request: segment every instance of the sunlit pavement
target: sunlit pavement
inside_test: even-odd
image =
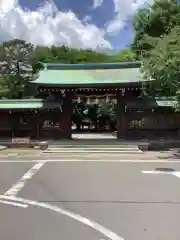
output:
[[[77,155],[78,160],[73,156],[69,156],[68,160],[56,155],[50,154],[46,155],[39,152],[39,158],[37,155],[25,156],[26,155],[6,157],[0,159],[0,209],[1,216],[0,233],[0,239],[17,240],[21,239],[25,240],[40,239],[46,240],[63,239],[72,240],[76,239],[99,240],[106,239],[119,240],[144,239],[148,240],[157,239],[175,239],[180,240],[180,230],[179,226],[180,218],[180,166],[179,159],[175,158],[168,158],[168,154],[160,157],[153,158],[155,153],[151,153],[151,158],[145,159],[146,154],[135,155],[129,154],[126,159],[121,153],[118,157],[110,154],[104,159],[100,155],[88,160],[82,155]]]
[[[37,149],[13,149],[14,148],[11,148],[0,151],[0,161],[26,161],[35,161],[43,159],[52,160],[62,160],[62,161],[66,160],[66,159],[71,161],[72,160],[99,160],[101,161],[106,160],[108,161],[128,159],[132,161],[133,160],[165,160],[163,159],[170,160],[179,160],[180,162],[180,154],[176,154],[176,152],[174,151],[146,151],[141,153],[133,152],[118,152],[110,151],[112,152],[104,151],[107,149],[102,149],[98,154],[96,150],[94,152],[86,150],[87,151],[82,151],[77,148],[76,148],[74,153],[71,149],[64,149],[63,152],[48,152]]]

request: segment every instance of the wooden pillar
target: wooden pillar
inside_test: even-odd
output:
[[[126,103],[126,99],[125,95],[122,95],[121,92],[118,92],[116,96],[117,100],[117,139],[119,139],[124,136],[125,131],[126,133],[127,127],[127,119],[125,109]]]
[[[40,131],[39,124],[40,126],[39,121],[39,113],[40,115],[39,110],[35,110],[34,114],[33,115],[33,120],[34,118],[32,129],[33,127],[33,138],[38,139],[39,139],[40,135]]]
[[[40,135],[40,125],[39,116],[39,112],[37,112],[36,115],[36,122],[37,120],[36,125],[36,138],[39,139]]]
[[[72,101],[73,97],[73,93],[71,91],[67,91],[65,96],[63,100],[62,111],[61,115],[60,116],[59,129],[60,133],[60,137],[64,138],[71,139],[72,125],[72,121],[73,103]]]

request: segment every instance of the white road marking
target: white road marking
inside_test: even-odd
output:
[[[180,178],[180,171],[175,171],[177,172],[174,172],[171,174],[177,177]]]
[[[137,160],[129,159],[119,159],[113,160],[113,159],[108,160],[94,159],[46,159],[48,160],[44,159],[35,160],[37,159],[27,160],[17,160],[19,159],[10,160],[6,159],[8,160],[0,160],[0,163],[31,163],[48,162],[83,162],[96,162],[113,163],[180,163],[180,160],[151,160],[141,159]]]
[[[162,172],[164,171],[157,171],[153,170],[151,171],[142,171],[142,173],[147,174],[154,174],[159,175],[157,174],[162,175],[172,175],[177,177],[180,178],[180,171],[164,172],[166,171]]]
[[[29,207],[27,206],[29,205],[25,204],[9,201],[3,200],[0,200],[0,203],[11,205],[18,207],[25,208]]]
[[[16,196],[19,191],[24,187],[27,181],[28,180],[32,178],[37,172],[45,163],[47,161],[40,161],[32,167],[28,172],[24,174],[22,178],[7,191],[6,191],[4,195],[12,196]]]
[[[159,171],[151,170],[153,171],[142,171],[142,173],[147,174],[159,174],[164,175],[173,174],[171,172],[167,172]]]
[[[69,211],[54,205],[48,204],[49,203],[38,202],[31,200],[23,199],[18,197],[10,196],[0,195],[0,199],[3,199],[12,201],[16,201],[20,202],[24,204],[32,205],[36,207],[41,207],[39,208],[47,209],[51,211],[54,211],[60,214],[64,215],[73,219],[83,224],[88,226],[93,229],[99,232],[111,240],[124,240],[123,238],[119,236],[115,233],[101,225],[100,224],[89,219],[80,215]]]

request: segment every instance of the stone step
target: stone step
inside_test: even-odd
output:
[[[60,148],[62,147],[54,148],[50,147],[43,152],[48,153],[63,153],[67,154],[74,153],[99,153],[103,154],[108,153],[114,154],[119,153],[142,153],[142,151],[136,146],[132,146],[134,147],[128,147],[110,148],[103,148],[105,147],[99,148],[100,147],[92,148],[93,147],[84,148],[80,147],[76,148],[72,147],[73,148]]]
[[[128,150],[138,150],[140,149],[136,146],[132,146],[134,147],[123,147],[113,148],[105,147],[107,148],[103,147],[74,147],[76,148],[72,147],[71,148],[55,147],[48,147],[48,150],[55,150],[70,151],[76,151],[74,150],[81,151],[113,151]]]
[[[59,148],[64,149],[131,149],[138,148],[138,145],[131,145],[133,144],[129,145],[125,144],[113,145],[89,145],[84,144],[82,145],[49,145],[48,148],[53,149]]]
[[[123,153],[124,154],[131,154],[129,153],[134,154],[139,154],[143,153],[141,150],[137,151],[127,151],[123,150],[121,151],[116,152],[100,151],[93,151],[87,152],[87,154],[91,154],[95,153],[96,154],[101,154],[102,156],[102,153],[106,154],[110,154],[111,152],[111,155],[119,154]],[[85,153],[82,151],[76,151],[66,152],[60,151],[56,150],[58,151],[50,150],[52,151],[48,150],[46,150],[42,153],[60,153],[68,155],[74,153],[72,154],[79,153]]]
[[[105,140],[96,139],[92,140],[78,140],[56,141],[43,141],[41,142],[46,142],[51,146],[97,146],[95,145],[102,146],[119,146],[123,145],[127,146],[128,145],[139,145],[149,143],[146,141],[125,141],[109,140]]]
[[[92,151],[100,150],[105,151],[103,150],[109,151],[122,149],[120,150],[123,151],[138,149],[145,150],[145,147],[143,146],[148,145],[144,142],[134,142],[122,141],[116,142],[118,141],[113,142],[95,141],[90,142],[88,141],[80,142],[82,141],[68,141],[70,142],[53,141],[47,142],[49,141],[44,141],[39,143],[39,148],[46,151],[47,147],[50,151],[51,150],[61,149],[62,152],[63,148],[65,151],[70,150],[72,151],[77,150],[85,151],[87,149],[89,152],[90,150]]]

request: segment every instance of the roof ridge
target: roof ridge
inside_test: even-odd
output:
[[[9,101],[9,103],[13,102],[14,104],[15,100],[17,102],[39,102],[37,101],[41,102],[39,101],[44,101],[44,99],[36,99],[32,98],[34,99],[28,98],[30,99],[0,99],[0,103],[7,102],[8,103]]]
[[[129,61],[127,62],[123,61],[125,62],[111,63],[96,63],[72,64],[53,63],[44,63],[40,62],[44,67],[44,69],[64,69],[72,70],[72,69],[76,70],[74,69],[111,69],[128,68],[138,68],[141,66],[141,62],[139,61]]]

